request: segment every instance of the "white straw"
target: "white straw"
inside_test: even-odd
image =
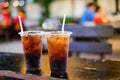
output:
[[[21,31],[22,34],[23,32],[23,30],[21,18],[22,17],[18,16],[20,25]]]
[[[64,13],[64,16],[62,26],[62,33],[64,33],[64,29],[66,16]]]

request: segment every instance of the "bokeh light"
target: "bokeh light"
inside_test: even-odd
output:
[[[18,7],[19,3],[18,1],[14,1],[13,4],[14,7]]]
[[[9,6],[9,2],[5,2],[4,5],[4,7],[8,7]]]
[[[19,2],[19,6],[24,6],[25,2],[24,0],[20,0]]]
[[[2,4],[0,4],[0,8],[3,8],[5,6]]]

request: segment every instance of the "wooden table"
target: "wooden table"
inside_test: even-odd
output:
[[[68,74],[69,80],[120,80],[120,62],[118,61],[113,61],[107,60],[104,62],[102,62],[98,60],[78,59],[80,58],[69,57],[68,60],[67,72]],[[50,76],[49,59],[47,54],[42,55],[42,65],[41,63],[42,75],[40,76],[30,75],[26,75],[25,72],[25,64],[23,54],[19,54],[7,53],[0,52],[0,80],[8,80],[10,79],[7,79],[12,77],[12,79],[9,80],[59,80],[60,79],[56,79],[51,77]],[[11,72],[12,71],[14,72]]]

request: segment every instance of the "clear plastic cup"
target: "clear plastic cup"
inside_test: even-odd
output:
[[[52,76],[54,77],[58,76],[59,78],[62,74],[66,73],[67,64],[67,60],[69,48],[69,40],[70,36],[72,33],[73,32],[66,31],[65,30],[63,34],[62,31],[54,31],[46,33],[47,42],[48,46],[48,52],[50,63],[50,67]]]
[[[42,49],[42,37],[44,33],[45,32],[39,31],[25,31],[22,33],[23,32],[19,32],[20,36],[21,36],[21,40],[23,47],[25,57],[26,67],[26,73],[33,74],[40,74],[39,70],[40,72],[41,68],[40,70],[41,61]]]

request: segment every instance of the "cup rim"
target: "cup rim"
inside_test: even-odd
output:
[[[18,34],[22,36],[35,35],[44,35],[45,32],[43,31],[25,31],[21,32],[18,32]],[[30,34],[30,32],[31,32],[31,33]],[[28,33],[29,33],[29,34],[28,35]],[[33,33],[34,33],[34,34],[33,35]]]
[[[49,31],[51,32],[46,32],[45,35],[71,35],[73,33],[70,31],[64,31],[64,33],[61,32],[63,31]]]

